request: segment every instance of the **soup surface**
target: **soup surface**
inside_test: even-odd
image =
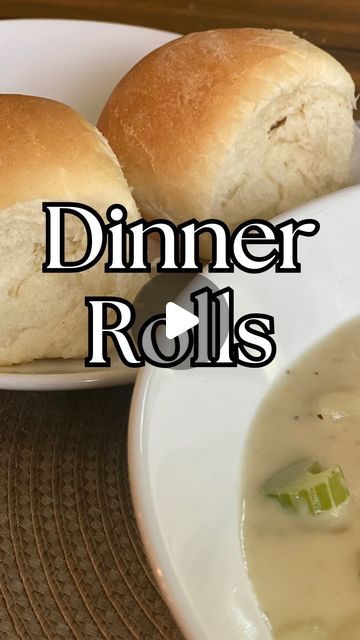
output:
[[[342,328],[318,345],[286,372],[280,382],[271,391],[263,403],[251,429],[245,453],[244,496],[244,515],[242,525],[243,542],[249,574],[257,594],[260,606],[269,623],[274,637],[283,640],[360,640],[360,318]],[[350,496],[342,504],[320,513],[312,514],[303,508],[299,511],[281,505],[277,497],[268,497],[264,488],[269,480],[282,469],[302,459],[320,463],[324,468],[341,467]]]

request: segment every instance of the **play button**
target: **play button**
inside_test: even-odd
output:
[[[173,302],[166,303],[166,339],[172,339],[184,333],[195,326],[199,324],[199,318],[195,315]]]
[[[199,334],[206,335],[206,327],[201,328],[204,323],[204,313],[202,308],[197,311],[199,317],[193,313],[194,305],[191,299],[191,293],[204,288],[209,289],[215,293],[219,291],[218,287],[208,278],[202,274],[198,274],[195,278],[193,273],[163,273],[151,278],[138,294],[133,304],[135,309],[135,321],[131,330],[133,338],[137,343],[142,326],[150,319],[159,315],[164,316],[164,322],[162,326],[163,338],[166,343],[170,354],[174,352],[174,341],[178,343],[185,341],[185,332],[199,324]],[[225,298],[220,297],[218,311],[220,319],[220,342],[224,344],[228,335],[228,306]],[[191,355],[175,368],[185,370],[191,368]],[[151,335],[145,339],[150,341],[146,346],[147,353],[152,352]]]

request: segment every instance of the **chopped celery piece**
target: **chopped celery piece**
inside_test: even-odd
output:
[[[349,492],[341,468],[337,466],[325,469],[317,462],[312,462],[307,459],[302,459],[288,466],[277,473],[266,483],[264,489],[267,496],[276,498],[283,507],[298,512],[307,512],[316,515],[331,510],[335,510],[349,498]]]

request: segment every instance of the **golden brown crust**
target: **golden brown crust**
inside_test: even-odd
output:
[[[87,353],[87,311],[83,301],[86,295],[116,296],[121,295],[131,300],[143,282],[139,274],[109,274],[104,272],[103,261],[85,272],[57,273],[42,273],[42,264],[45,259],[45,218],[41,208],[43,200],[79,202],[95,207],[103,216],[108,206],[117,202],[127,206],[130,222],[138,216],[136,206],[116,158],[108,144],[98,131],[71,108],[58,102],[41,98],[16,95],[0,95],[0,154],[1,176],[0,205],[0,364],[27,362],[37,358],[78,357]],[[71,260],[84,257],[87,244],[86,234],[80,221],[70,217],[65,226],[65,245]]]
[[[54,200],[68,200],[89,203],[115,202],[121,198],[134,212],[134,204],[116,158],[99,132],[75,111],[67,105],[48,99],[30,96],[1,94],[0,99],[0,156],[2,185],[0,192],[0,208],[4,209],[18,202],[30,201],[35,199]]]
[[[215,198],[214,190],[221,180],[222,167],[241,129],[254,126],[254,119],[263,107],[282,96],[306,87],[328,86],[352,103],[354,89],[352,79],[339,63],[327,53],[289,32],[257,29],[225,29],[191,34],[170,42],[141,60],[117,85],[103,110],[98,125],[117,155],[129,184],[134,187],[135,200],[146,218],[161,215],[179,219],[193,214],[200,218],[208,215]]]

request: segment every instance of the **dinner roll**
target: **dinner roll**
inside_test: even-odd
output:
[[[131,299],[137,291],[140,276],[124,274],[104,274],[102,264],[80,273],[42,273],[42,264],[45,259],[45,215],[42,211],[42,201],[67,201],[83,203],[93,207],[103,215],[110,204],[121,203],[127,207],[129,221],[138,217],[136,206],[116,158],[102,135],[70,107],[55,101],[36,97],[16,95],[0,95],[0,152],[1,174],[0,207],[0,365],[30,361],[36,358],[78,357],[87,354],[87,310],[83,301],[86,295],[116,295]],[[86,244],[84,226],[73,216],[69,216],[65,226],[67,259],[83,258]]]
[[[268,218],[310,199],[348,184],[350,179],[350,160],[353,143],[354,82],[341,64],[324,51],[287,31],[255,29],[221,29],[187,35],[162,46],[139,62],[117,85],[103,110],[98,125],[117,155],[141,212],[146,218],[165,217],[177,223],[193,217],[200,220],[216,216],[233,228],[243,220],[256,217]]]

